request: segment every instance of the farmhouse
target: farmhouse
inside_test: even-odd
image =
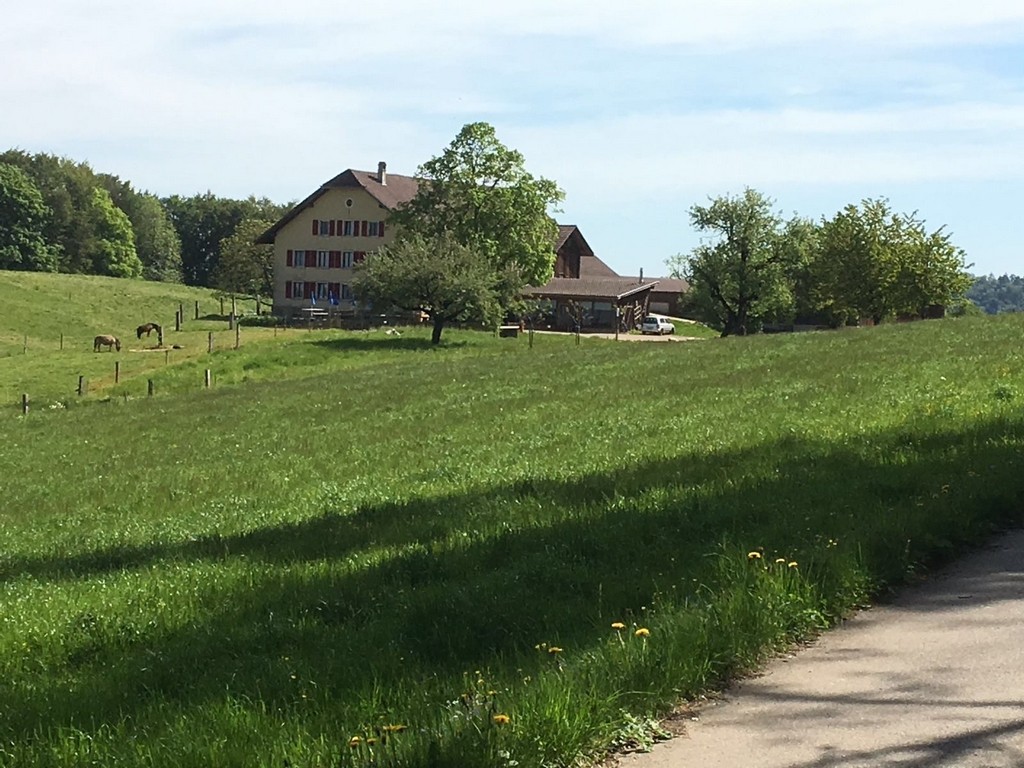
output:
[[[355,311],[355,299],[351,287],[354,266],[365,259],[366,254],[393,241],[394,233],[388,222],[389,213],[415,196],[419,185],[416,178],[388,173],[385,162],[380,162],[376,172],[348,169],[323,184],[259,237],[257,243],[274,245],[274,313],[288,317],[314,305],[347,314]],[[584,326],[613,329],[618,315],[626,328],[635,326],[647,311],[674,311],[686,286],[684,281],[620,276],[596,256],[576,225],[560,225],[553,279],[544,286],[529,289],[528,294],[542,300],[552,324],[558,327],[571,327],[580,319]]]

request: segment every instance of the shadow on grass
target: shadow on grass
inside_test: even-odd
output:
[[[352,352],[365,352],[385,350],[412,350],[453,349],[467,346],[467,341],[447,341],[443,338],[438,345],[432,344],[429,338],[392,335],[388,335],[382,331],[370,334],[349,336],[331,339],[317,340],[313,344],[333,351]]]
[[[116,722],[157,699],[188,707],[229,695],[285,711],[297,702],[288,674],[294,667],[315,678],[319,690],[348,701],[479,668],[532,669],[542,663],[533,647],[544,641],[576,652],[605,639],[610,621],[646,623],[662,605],[699,604],[720,587],[714,560],[725,551],[744,560],[746,550],[765,547],[765,557],[795,558],[823,596],[822,611],[845,609],[844,570],[855,559],[877,584],[897,584],[912,567],[953,558],[967,544],[979,543],[1001,526],[1020,522],[1024,476],[1019,470],[1021,424],[996,421],[967,432],[940,432],[921,437],[898,432],[873,436],[868,447],[837,447],[791,438],[733,453],[693,455],[642,463],[566,481],[534,478],[454,494],[326,512],[316,519],[242,534],[173,544],[115,548],[82,556],[3,560],[0,577],[58,581],[109,576],[120,571],[199,562],[224,563],[226,574],[245,572],[244,588],[210,582],[199,595],[199,618],[182,627],[138,626],[88,614],[71,617],[58,632],[67,651],[57,675],[0,684],[0,712],[11,713],[3,738],[15,738],[42,729]],[[981,600],[1020,599],[1012,579],[991,579]]]

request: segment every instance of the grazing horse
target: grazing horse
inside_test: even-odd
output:
[[[157,324],[152,322],[141,325],[137,327],[137,338],[141,339],[143,334],[149,337],[151,332],[156,331],[160,335],[162,331],[161,327]]]
[[[121,348],[121,344],[119,339],[111,335],[97,335],[94,340],[94,352],[98,352],[102,346],[106,346],[110,350],[115,349],[120,352]]]

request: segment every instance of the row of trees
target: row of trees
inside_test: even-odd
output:
[[[1019,312],[1024,311],[1024,277],[1004,274],[998,277],[991,275],[977,277],[971,287],[967,292],[967,297],[987,314],[996,314],[1006,312]]]
[[[0,268],[39,271],[52,271],[134,277],[212,287],[245,294],[266,295],[272,291],[272,249],[254,246],[252,241],[290,208],[264,198],[230,199],[207,194],[161,198],[139,190],[116,176],[96,172],[87,164],[47,154],[30,154],[13,149],[0,154]]]
[[[741,195],[718,197],[705,206],[694,205],[689,212],[692,225],[707,238],[690,253],[669,260],[673,273],[691,284],[690,302],[699,318],[720,329],[724,335],[753,333],[770,323],[805,322],[838,326],[868,317],[877,322],[896,315],[926,316],[931,306],[947,306],[961,299],[974,280],[966,271],[964,251],[954,245],[943,227],[930,232],[916,214],[893,213],[886,199],[867,199],[820,221],[797,217],[787,220],[773,210],[773,200],[750,188]]]

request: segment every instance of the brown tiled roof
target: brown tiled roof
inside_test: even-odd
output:
[[[311,206],[330,189],[362,188],[372,196],[382,205],[391,210],[415,197],[418,187],[418,182],[415,178],[391,173],[386,174],[386,184],[382,185],[376,172],[360,171],[349,169],[326,182],[310,195],[295,206],[276,223],[259,237],[256,242],[260,244],[272,244],[277,233],[305,209]]]
[[[637,278],[611,277],[552,278],[545,286],[528,288],[525,292],[529,295],[537,297],[585,299],[590,300],[618,300],[639,292],[650,290],[659,284],[653,280],[638,284]]]
[[[652,278],[644,277],[645,282],[650,281],[655,281],[659,284],[655,292],[662,293],[684,293],[689,290],[689,284],[684,280],[676,278],[664,277],[658,277]],[[639,277],[629,277],[628,279],[635,281],[639,281]]]
[[[613,269],[596,256],[583,256],[580,260],[580,278],[583,279],[589,278],[620,277]],[[638,278],[627,278],[635,282],[639,283]]]

